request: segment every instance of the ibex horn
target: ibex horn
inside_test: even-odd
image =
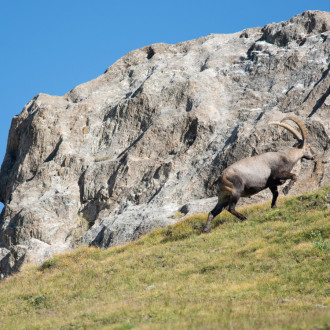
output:
[[[278,125],[285,128],[291,132],[299,141],[303,141],[298,131],[294,128],[288,124],[280,122],[271,122],[268,124],[277,125]]]
[[[301,132],[303,141],[305,141],[308,137],[308,132],[306,127],[302,122],[302,121],[297,118],[288,116],[290,117],[286,117],[280,121],[282,122],[286,120],[290,120],[296,123],[298,126]]]

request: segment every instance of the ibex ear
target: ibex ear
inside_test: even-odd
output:
[[[303,148],[304,142],[303,140],[300,140],[296,142],[293,146],[293,147],[298,148]]]

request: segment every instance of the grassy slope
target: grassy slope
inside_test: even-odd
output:
[[[106,328],[123,329],[192,328],[215,329],[223,328],[246,329],[250,328],[293,329],[297,328],[330,329],[329,305],[330,301],[330,265],[329,261],[330,245],[330,208],[330,186],[316,193],[279,201],[279,209],[271,210],[268,204],[245,208],[241,211],[250,219],[242,224],[226,212],[215,219],[211,234],[201,234],[197,228],[205,221],[207,215],[196,215],[172,226],[157,230],[136,242],[106,250],[91,248],[81,248],[71,253],[50,259],[39,268],[27,266],[20,273],[0,283],[0,326],[6,329],[31,328]]]

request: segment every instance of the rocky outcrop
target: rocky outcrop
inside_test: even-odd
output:
[[[310,141],[318,156],[317,161],[302,161],[295,170],[299,175],[299,180],[292,190],[292,194],[329,183],[329,157],[330,79],[329,74],[330,14],[325,12],[308,11],[285,22],[269,24],[262,28],[254,28],[228,35],[215,34],[174,45],[156,44],[133,51],[116,62],[101,76],[77,87],[63,96],[38,95],[26,105],[20,115],[14,117],[10,129],[6,155],[1,168],[0,183],[0,201],[5,205],[0,218],[0,261],[2,277],[18,270],[23,262],[39,263],[55,253],[66,251],[82,243],[106,247],[135,239],[154,228],[172,223],[189,212],[208,211],[216,202],[214,184],[226,166],[246,156],[288,148],[294,144],[293,137],[282,129],[268,126],[269,120],[278,120],[289,114],[297,116],[304,121],[311,135]],[[261,201],[270,197],[267,191],[246,202]]]

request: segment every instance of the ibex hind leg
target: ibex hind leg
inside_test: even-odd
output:
[[[235,195],[233,195],[230,200],[229,202],[228,211],[232,214],[238,218],[243,221],[248,219],[244,216],[244,215],[240,213],[235,210],[236,205],[240,197],[241,196]]]
[[[224,207],[222,202],[219,200],[215,207],[212,210],[208,215],[207,221],[203,228],[203,230],[205,233],[209,233],[210,232],[211,224],[212,221],[214,217],[215,217],[219,214],[220,214]]]
[[[224,209],[228,206],[230,198],[230,195],[227,190],[221,190],[219,194],[218,201],[216,205],[208,215],[207,221],[203,229],[204,232],[209,233],[210,231],[211,223],[214,218],[221,213],[223,209]]]

